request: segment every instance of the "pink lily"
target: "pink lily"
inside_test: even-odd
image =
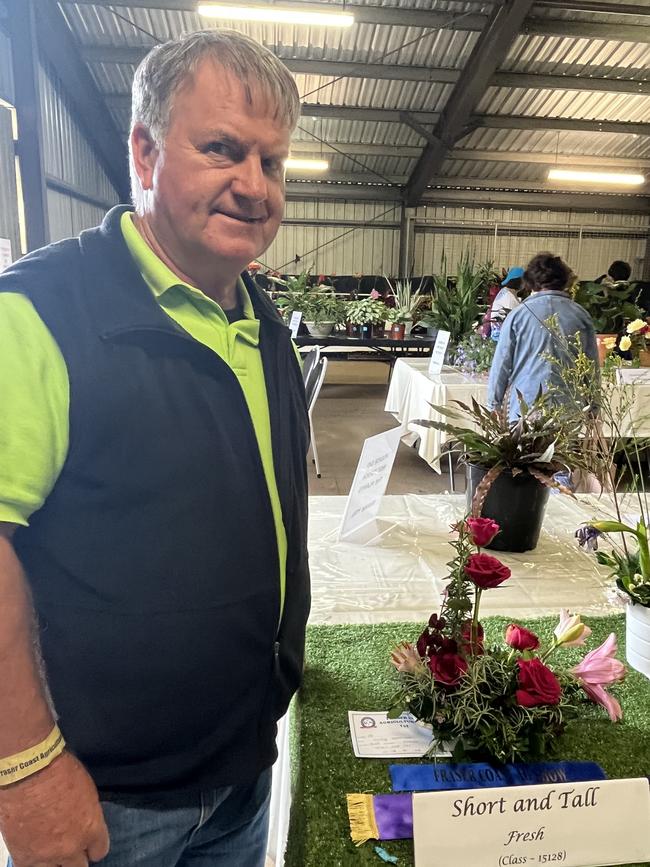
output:
[[[556,639],[557,646],[561,645],[565,647],[582,646],[590,635],[592,631],[587,625],[582,623],[580,615],[571,615],[568,610],[564,608],[560,610],[560,620],[554,632]]]
[[[601,646],[589,652],[578,665],[571,669],[571,673],[578,679],[579,683],[591,700],[605,708],[610,718],[614,722],[622,718],[622,712],[619,702],[604,689],[605,686],[621,681],[625,677],[626,671],[625,665],[614,657],[617,651],[617,641],[615,633],[611,633]]]
[[[422,660],[415,647],[412,643],[403,642],[397,646],[391,653],[391,660],[397,671],[408,672],[412,673],[422,666]]]

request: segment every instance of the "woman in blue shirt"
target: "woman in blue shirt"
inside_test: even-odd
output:
[[[576,336],[584,352],[595,364],[598,371],[598,357],[594,327],[590,316],[584,308],[572,300],[568,291],[574,279],[572,271],[563,260],[548,251],[535,256],[529,263],[524,274],[524,283],[531,292],[527,300],[508,315],[503,324],[490,372],[488,388],[488,408],[500,409],[510,387],[509,418],[514,421],[520,416],[518,391],[529,405],[534,401],[541,387],[545,391],[551,386],[562,391],[562,379],[559,366],[551,362],[552,357],[563,365],[573,364],[570,344]]]

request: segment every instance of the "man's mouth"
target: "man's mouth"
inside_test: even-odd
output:
[[[250,216],[242,214],[238,214],[218,209],[214,209],[211,213],[222,215],[234,220],[244,223],[251,224],[262,223],[267,218],[263,216]]]

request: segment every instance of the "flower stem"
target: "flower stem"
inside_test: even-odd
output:
[[[479,613],[480,603],[482,592],[481,588],[477,587],[476,589],[474,609],[471,630],[471,650],[473,656],[478,646],[478,635]]]

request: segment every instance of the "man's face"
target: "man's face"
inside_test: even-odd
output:
[[[239,271],[269,247],[278,230],[284,210],[284,164],[289,152],[291,129],[273,117],[273,108],[260,90],[252,88],[252,105],[247,101],[244,88],[238,80],[210,61],[203,61],[191,79],[175,93],[169,128],[161,149],[151,160],[152,209],[147,216],[171,257],[189,273],[188,262],[202,268],[223,266],[224,272]]]

